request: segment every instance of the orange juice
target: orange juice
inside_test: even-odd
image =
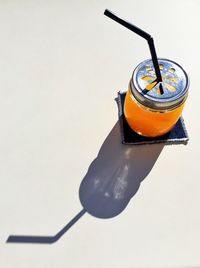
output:
[[[154,137],[164,135],[172,129],[181,115],[188,92],[189,80],[187,75],[181,66],[171,60],[163,59],[158,59],[160,69],[162,77],[163,94],[161,94],[159,87],[159,83],[156,82],[156,77],[152,61],[150,60],[146,60],[138,65],[133,73],[125,99],[124,110],[125,117],[130,127],[136,132],[141,135],[149,137]]]

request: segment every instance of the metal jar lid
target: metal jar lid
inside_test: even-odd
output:
[[[156,76],[152,60],[150,59],[144,61],[137,66],[133,73],[131,81],[131,87],[132,93],[137,100],[142,104],[148,107],[155,109],[161,110],[172,109],[180,105],[185,99],[187,95],[189,84],[189,79],[186,73],[180,65],[170,60],[159,58],[158,61],[161,72],[162,78],[162,84],[164,93],[161,95],[159,88],[159,83],[156,82]]]

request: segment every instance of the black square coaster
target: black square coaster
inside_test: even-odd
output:
[[[151,138],[142,136],[133,131],[129,126],[125,118],[124,113],[124,107],[125,93],[120,93],[119,91],[117,101],[119,113],[119,118],[121,130],[122,142],[124,144],[130,144],[134,145],[149,144],[160,143],[164,143],[168,145],[177,144],[184,144],[186,145],[189,139],[184,123],[184,121],[182,117],[179,119],[175,126],[171,131],[164,135],[163,136]]]

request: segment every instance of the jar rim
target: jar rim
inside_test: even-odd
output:
[[[154,78],[156,78],[153,66],[152,60],[148,59],[138,64],[133,73],[130,83],[131,92],[138,101],[145,106],[158,110],[173,109],[180,105],[186,100],[189,86],[189,77],[185,71],[180,65],[173,61],[163,58],[158,58],[159,65],[164,66],[162,71],[163,77],[163,81],[161,82],[164,88],[164,94],[161,96],[158,91],[159,87],[159,82],[150,90],[146,90],[145,85],[147,85],[146,77],[150,79],[151,77],[151,83],[155,82]],[[150,75],[146,68],[150,68],[151,72]],[[169,73],[173,70],[176,71],[173,73]],[[141,80],[145,77],[145,81]],[[170,81],[175,81],[173,83]]]

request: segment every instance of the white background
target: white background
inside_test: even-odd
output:
[[[118,1],[94,1],[84,0],[66,1],[0,0],[0,213],[1,217],[0,230],[0,268],[30,267],[39,268],[47,267],[94,268],[200,267],[200,215],[199,211],[200,197],[199,155],[200,143],[199,107],[200,103],[199,78],[199,61],[200,33],[199,26],[200,0],[138,1],[134,0]],[[114,100],[118,91],[126,89],[134,67],[140,62],[149,57],[148,47],[145,41],[103,15],[104,8],[108,8],[152,34],[154,38],[158,56],[171,59],[181,64],[189,74],[191,82],[189,96],[184,112],[184,118],[190,138],[188,146],[181,145],[165,146],[149,174],[142,183],[137,193],[130,201],[127,207],[116,218],[100,219],[87,213],[57,242],[51,245],[31,244],[7,244],[6,240],[10,234],[54,235],[82,209],[79,197],[79,186],[91,163],[96,157],[103,143],[118,119],[116,104]]]

